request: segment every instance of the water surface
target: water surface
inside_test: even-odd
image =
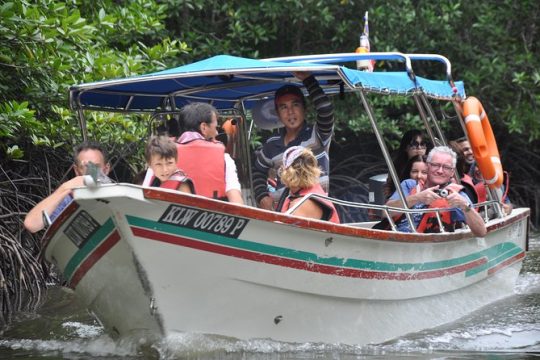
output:
[[[154,346],[141,348],[135,341],[125,340],[115,342],[105,334],[99,324],[76,300],[70,290],[56,286],[50,287],[44,305],[35,312],[22,312],[17,314],[9,327],[3,331],[0,341],[0,358],[41,359],[100,359],[104,360],[163,359],[253,359],[261,360],[280,359],[501,359],[540,359],[540,234],[535,234],[531,239],[529,249],[513,295],[483,308],[457,321],[440,327],[411,334],[385,343],[362,346],[312,343],[294,344],[265,340],[242,341],[223,337],[187,334],[169,338]]]

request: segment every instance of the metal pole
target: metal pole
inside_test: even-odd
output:
[[[417,94],[413,94],[413,98],[417,107],[419,111],[419,114],[421,118],[424,123],[426,130],[433,144],[436,145],[436,141],[435,143],[436,138],[432,130],[428,120],[424,109],[419,99]]]
[[[77,109],[76,111],[79,124],[81,130],[81,134],[84,142],[88,141],[88,137],[86,125],[86,121],[84,115],[84,113],[82,107],[80,103],[80,97],[81,93],[77,99]]]
[[[358,92],[371,124],[376,137],[379,144],[385,160],[388,166],[389,173],[395,185],[401,201],[404,208],[408,209],[404,194],[402,190],[398,175],[395,170],[393,162],[390,156],[384,140],[376,122],[374,114],[370,104],[367,100],[363,90]],[[410,213],[405,213],[407,219],[410,225],[413,232],[416,232],[416,228],[413,221]]]
[[[429,116],[432,120],[432,122],[443,144],[446,146],[447,144],[445,137],[440,127],[435,114],[432,107],[424,93],[423,93],[419,95],[424,105],[425,109],[427,109]]]
[[[246,127],[246,110],[245,105],[243,101],[239,101],[237,108],[239,108],[240,115],[242,120],[238,125],[239,127],[237,132],[240,139],[241,152],[242,156],[242,161],[245,161],[247,165],[246,167],[247,179],[247,188],[249,192],[247,201],[246,202],[247,204],[251,203],[253,206],[257,207],[253,185],[252,167],[250,146],[250,142],[251,132],[253,129],[254,120],[253,122],[252,120],[248,131]]]

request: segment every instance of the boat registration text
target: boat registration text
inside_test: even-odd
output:
[[[237,238],[248,223],[249,222],[245,219],[223,214],[205,211],[193,208],[174,205],[170,205],[160,218],[158,222],[179,226],[230,237]]]

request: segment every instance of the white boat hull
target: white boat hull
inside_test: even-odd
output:
[[[486,238],[474,238],[469,231],[446,234],[406,234],[353,227],[300,218],[159,189],[145,189],[134,185],[118,184],[92,189],[76,189],[76,202],[69,207],[47,232],[46,258],[57,264],[69,283],[112,334],[126,335],[137,333],[164,336],[177,332],[216,334],[241,338],[270,338],[281,341],[361,344],[382,342],[405,334],[453,321],[491,302],[511,294],[525,254],[528,209],[516,209],[510,217],[490,222]]]

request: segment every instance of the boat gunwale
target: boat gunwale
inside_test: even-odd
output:
[[[345,224],[336,224],[321,220],[304,218],[243,205],[236,204],[195,195],[155,188],[150,188],[124,183],[120,183],[112,186],[122,186],[140,188],[145,200],[154,200],[165,201],[174,204],[192,207],[210,211],[216,211],[255,220],[279,223],[309,230],[322,231],[331,234],[355,237],[360,237],[365,240],[400,242],[417,243],[438,243],[475,238],[470,231],[426,234],[414,233],[406,233],[389,230],[380,230],[356,227]],[[43,249],[47,248],[51,240],[66,221],[79,207],[75,199],[60,215],[47,230],[43,238]],[[531,210],[527,208],[521,208],[519,214],[515,208],[514,214],[487,226],[488,233],[511,225],[529,216]],[[103,196],[96,196],[96,200],[103,199]],[[132,197],[126,194],[125,197]]]

